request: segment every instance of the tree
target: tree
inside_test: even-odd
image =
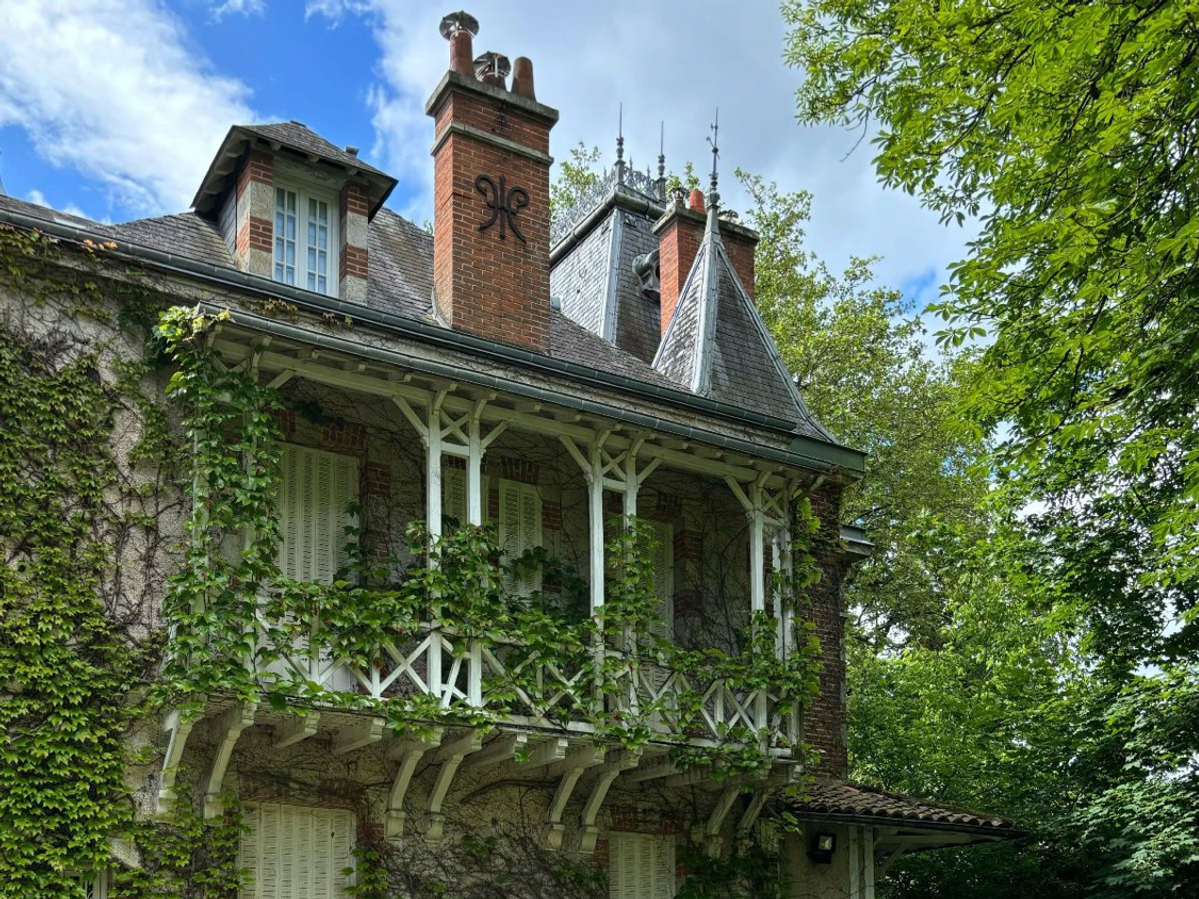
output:
[[[997,4],[980,0],[931,5],[914,0],[785,2],[784,15],[792,27],[787,59],[807,72],[797,98],[801,121],[851,123],[866,131],[878,123],[876,167],[884,183],[916,194],[947,221],[981,216],[982,232],[954,271],[947,295],[935,308],[948,323],[940,336],[947,346],[984,335],[990,340],[966,403],[967,422],[984,431],[1006,428],[996,461],[1025,478],[1044,478],[1042,501],[1058,508],[1069,497],[1152,496],[1138,517],[1157,548],[1139,576],[1175,588],[1163,616],[1193,630],[1199,555],[1199,432],[1195,413],[1199,394],[1199,178],[1199,4],[1161,0],[1052,5],[1020,0]]]
[[[859,633],[875,647],[940,639],[944,610],[942,581],[947,575],[917,535],[933,526],[968,525],[986,489],[986,475],[976,464],[986,447],[976,436],[951,429],[963,377],[970,369],[969,357],[930,354],[922,326],[900,291],[874,284],[870,259],[853,259],[844,273],[835,275],[803,245],[812,196],[805,191],[785,192],[758,177],[737,169],[737,175],[752,202],[745,219],[761,236],[755,259],[755,301],[807,403],[819,420],[846,444],[869,452],[865,477],[847,498],[844,520],[862,525],[875,546],[871,559],[859,568],[847,591],[846,601],[858,614]]]
[[[991,573],[996,583],[970,597],[952,597],[953,620],[935,659],[869,659],[859,667],[859,696],[896,730],[869,735],[858,749],[877,747],[875,766],[903,779],[938,770],[933,755],[917,751],[926,740],[951,742],[960,728],[971,781],[1020,808],[1026,782],[1043,783],[1048,795],[1022,812],[1036,836],[1028,850],[1057,885],[1054,895],[1182,897],[1199,891],[1195,830],[1199,809],[1199,740],[1194,715],[1199,644],[1199,448],[1197,359],[1199,355],[1199,189],[1194,142],[1199,123],[1199,8],[1192,0],[1048,5],[1033,3],[815,0],[785,3],[789,61],[808,75],[797,96],[801,121],[849,123],[874,136],[881,181],[918,195],[947,222],[976,216],[982,229],[934,309],[945,321],[941,345],[983,344],[960,406],[961,427],[998,439],[992,459],[1006,540],[991,533],[963,563]],[[939,718],[911,728],[890,703],[927,682],[938,697],[962,687],[955,662],[989,657],[974,677],[1013,698],[1002,720],[1049,722],[995,748],[971,722]],[[1041,700],[1018,692],[1021,654],[996,657],[966,628],[961,615],[973,607],[992,615],[1007,594],[1070,650],[1054,662],[1055,678]],[[965,891],[949,866],[916,863],[901,871],[894,896],[958,895]],[[984,858],[973,879],[990,873],[996,896],[1038,895]],[[1011,780],[1007,758],[1023,756],[1025,780]],[[961,781],[938,788],[942,796],[960,795]],[[1018,572],[1018,591],[1003,587]]]

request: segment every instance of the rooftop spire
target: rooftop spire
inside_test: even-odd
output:
[[[718,173],[717,169],[719,154],[718,140],[719,118],[719,111],[717,107],[714,122],[711,128],[712,134],[707,139],[712,149],[712,167],[710,175],[710,184],[708,198],[709,208],[716,209],[719,205],[719,195],[717,187],[718,179]]]
[[[618,119],[618,132],[615,167],[616,171],[617,183],[624,183],[625,166],[624,159],[623,116],[623,103],[621,102],[619,106]]]
[[[658,156],[657,177],[656,183],[658,199],[665,200],[665,187],[666,183],[665,170],[664,139],[664,120],[660,124],[660,151]]]

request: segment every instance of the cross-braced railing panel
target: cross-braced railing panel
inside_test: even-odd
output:
[[[259,643],[262,674],[284,681],[298,681],[332,691],[357,693],[381,700],[436,694],[445,709],[459,704],[548,724],[586,723],[602,710],[629,720],[643,717],[653,732],[675,739],[680,735],[705,741],[722,742],[737,733],[753,733],[756,739],[774,746],[787,745],[796,738],[794,716],[770,690],[738,688],[726,678],[691,675],[622,653],[608,652],[601,666],[589,652],[570,662],[550,658],[519,643],[486,643],[445,628],[425,627],[374,648],[366,665],[336,655],[325,648],[320,621],[310,622],[308,628],[271,624],[259,618]],[[291,641],[279,647],[281,634]]]

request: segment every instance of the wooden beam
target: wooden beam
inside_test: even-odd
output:
[[[291,714],[286,721],[275,726],[274,731],[275,736],[274,747],[277,751],[300,742],[316,734],[320,720],[320,713],[316,711],[310,711],[305,714]]]
[[[381,718],[371,717],[341,729],[337,733],[333,741],[332,748],[333,753],[339,755],[348,753],[380,741],[384,736],[385,720]]]
[[[754,793],[749,804],[739,820],[736,831],[741,834],[748,834],[759,817],[769,793],[769,789],[761,788]]]
[[[663,785],[669,788],[678,788],[685,787],[711,780],[714,776],[715,770],[712,766],[706,765],[695,765],[684,770],[679,773],[670,775],[665,778]]]
[[[581,776],[586,769],[602,762],[605,757],[605,749],[590,743],[569,748],[565,759],[550,766],[548,771],[557,775],[560,779],[547,813],[546,849],[557,852],[561,847],[566,826],[561,821],[566,807]]]
[[[553,737],[539,743],[531,749],[526,759],[517,762],[518,767],[524,770],[528,770],[545,766],[564,760],[570,743],[566,737]]]
[[[734,803],[742,791],[739,784],[731,784],[725,787],[712,812],[705,827],[705,837],[710,854],[719,855],[721,844],[721,832],[725,821]]]
[[[662,757],[628,771],[622,777],[622,782],[629,783],[636,783],[676,774],[678,771],[673,760],[668,757]]]
[[[519,752],[525,749],[528,743],[528,734],[503,734],[495,738],[482,749],[469,755],[465,759],[465,767],[470,768],[483,767],[510,760]]]

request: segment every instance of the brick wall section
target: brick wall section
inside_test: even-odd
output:
[[[324,423],[321,428],[319,443],[321,448],[327,451],[352,454],[360,453],[364,449],[366,433],[363,425],[355,423],[349,423],[342,425],[331,423]]]
[[[433,110],[438,138],[448,133],[435,154],[434,289],[439,314],[456,329],[545,353],[549,351],[549,164],[500,147],[470,135],[447,131],[451,123],[467,126],[548,155],[550,125],[519,108],[450,82]],[[518,186],[528,192],[529,204],[513,217],[525,239],[524,243],[509,231],[501,241],[499,220],[484,232],[478,228],[491,216],[484,197],[476,188],[475,179],[484,174],[497,184],[504,175],[508,191]]]
[[[758,242],[757,236],[748,230],[722,222],[721,227],[721,235],[723,244],[739,280],[752,300],[754,294],[754,259],[755,249]]]
[[[365,301],[367,295],[368,275],[368,232],[369,198],[364,187],[353,181],[348,181],[342,188],[339,199],[339,298],[351,301]]]
[[[542,501],[542,524],[543,530],[560,531],[563,525],[563,517],[562,506],[560,502]]]
[[[274,179],[274,160],[272,154],[261,148],[254,148],[249,151],[238,175],[235,189],[237,208],[234,246],[236,263],[241,270],[268,277],[272,276],[273,260]]]
[[[497,465],[502,479],[529,484],[537,484],[539,477],[539,468],[538,463],[528,460],[506,457],[497,459]]]
[[[706,224],[703,214],[681,207],[673,207],[653,227],[659,238],[660,300],[660,316],[661,335],[665,335],[683,286],[694,262]]]
[[[810,615],[821,646],[821,666],[818,695],[804,715],[804,738],[821,754],[816,773],[842,779],[847,775],[844,634],[843,605],[841,591],[846,562],[840,552],[840,507],[841,485],[828,482],[810,497],[813,511],[821,521],[816,557],[820,560],[821,580],[810,589]]]

